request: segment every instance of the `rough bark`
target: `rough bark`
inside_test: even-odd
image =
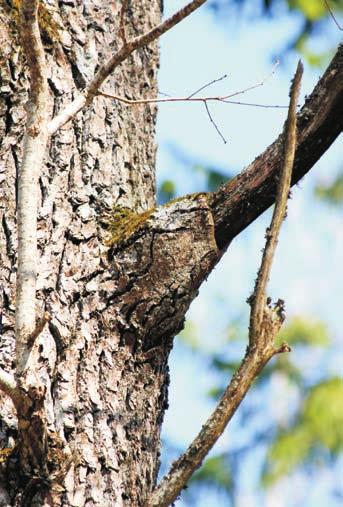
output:
[[[215,225],[219,223],[216,201],[203,194],[194,195],[155,209],[155,145],[153,139],[156,107],[131,108],[99,97],[52,138],[40,181],[38,228],[38,316],[48,311],[53,317],[34,345],[33,358],[36,363],[34,384],[44,387],[36,399],[42,404],[24,423],[29,425],[33,439],[35,422],[46,424],[46,439],[38,445],[46,454],[37,455],[37,462],[25,460],[23,432],[19,434],[12,404],[8,397],[1,395],[0,439],[4,446],[14,447],[10,457],[0,470],[0,505],[120,506],[143,505],[156,482],[159,460],[160,427],[167,404],[168,370],[167,361],[173,337],[182,327],[184,315],[199,286],[219,259],[217,241],[222,249],[229,237],[226,230],[215,238]],[[0,169],[1,192],[0,197],[1,224],[0,267],[3,318],[0,357],[0,366],[9,371],[14,369],[14,326],[16,259],[16,222],[17,174],[22,158],[22,144],[27,96],[27,71],[17,39],[16,12],[1,1],[0,22],[1,93],[0,112],[1,164]],[[47,61],[50,100],[56,114],[88,84],[99,66],[121,42],[119,31],[120,2],[68,1],[53,4],[40,20]],[[158,55],[156,43],[133,53],[108,80],[109,88],[128,98],[155,96]],[[127,15],[126,32],[135,38],[157,25],[160,17],[159,0],[132,0]],[[254,217],[263,210],[257,206]],[[226,214],[221,223],[228,222]]]
[[[121,331],[117,329],[117,316],[113,309],[113,332],[105,329],[103,311],[108,303],[108,293],[127,290],[121,277],[118,282],[95,278],[103,272],[108,248],[103,245],[101,234],[103,217],[115,205],[126,206],[138,212],[153,207],[155,195],[155,148],[154,139],[155,107],[135,110],[115,105],[99,97],[92,105],[52,139],[40,183],[38,228],[39,252],[36,261],[38,268],[38,315],[49,309],[53,319],[35,345],[37,378],[47,389],[42,401],[48,417],[47,448],[57,432],[63,447],[68,443],[74,459],[61,493],[55,484],[54,501],[66,505],[138,505],[153,482],[157,467],[158,437],[152,430],[159,422],[155,412],[161,412],[165,401],[159,390],[168,371],[162,369],[159,382],[151,382],[148,364],[139,367],[140,377],[135,376],[135,361],[125,347]],[[16,246],[16,176],[22,157],[21,145],[27,98],[27,71],[17,37],[17,12],[2,2],[1,7],[1,215],[1,270],[3,326],[1,341],[1,365],[8,370],[14,366],[14,342],[13,321],[15,304]],[[119,45],[118,28],[120,2],[60,2],[59,10],[53,11],[42,30],[47,57],[50,100],[56,113],[89,81],[98,65]],[[2,503],[13,506],[42,492],[41,504],[50,481],[58,483],[58,472],[65,465],[59,462],[58,449],[45,460],[38,456],[38,463],[22,463],[20,474],[17,462],[18,449],[26,443],[17,441],[16,421],[10,401],[5,396],[1,406],[3,441],[15,438],[16,446],[1,477]],[[109,85],[128,96],[156,93],[157,48],[154,44],[135,53],[109,80]],[[159,23],[160,3],[135,1],[127,13],[127,32],[132,36],[140,35]],[[144,450],[140,450],[140,439],[144,438],[135,410],[142,420],[143,405],[152,402],[151,412],[147,411],[143,421],[150,430],[145,432],[147,440]],[[96,281],[104,288],[95,293]],[[113,391],[106,391],[104,379],[111,387]],[[149,445],[149,438],[156,438],[154,446]]]

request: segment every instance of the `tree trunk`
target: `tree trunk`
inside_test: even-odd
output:
[[[30,442],[24,442],[23,433],[17,427],[11,402],[3,396],[1,400],[1,447],[16,445],[0,479],[0,505],[43,505],[84,506],[142,505],[155,482],[159,463],[160,426],[167,403],[168,368],[167,361],[172,336],[180,326],[188,303],[190,286],[197,285],[197,268],[181,293],[179,286],[174,280],[180,275],[180,268],[173,265],[172,253],[160,251],[166,246],[164,235],[180,249],[182,237],[187,238],[187,227],[180,212],[179,230],[163,216],[159,227],[143,235],[141,240],[124,243],[119,237],[109,253],[106,241],[111,229],[109,222],[112,209],[128,208],[136,214],[153,208],[155,203],[155,105],[131,108],[98,96],[93,104],[52,138],[40,182],[39,241],[38,315],[48,310],[53,318],[35,345],[37,375],[46,388],[44,404],[48,420],[47,442],[34,463],[23,450],[35,437],[34,413],[29,421],[19,421],[19,426],[31,425]],[[0,266],[2,301],[1,365],[8,370],[14,367],[14,325],[16,257],[16,174],[20,167],[28,85],[26,67],[19,44],[17,30],[18,12],[2,1],[0,26],[1,76],[1,262]],[[95,70],[120,44],[118,31],[120,2],[61,2],[57,12],[47,11],[39,16],[48,62],[51,106],[55,114],[90,80]],[[156,95],[156,76],[158,65],[158,45],[153,44],[134,53],[105,83],[106,89],[127,97],[143,97]],[[158,23],[160,19],[160,0],[131,1],[125,23],[128,34],[138,36]],[[185,271],[196,247],[207,263],[208,252],[201,252],[203,230],[193,245],[185,245]],[[67,477],[59,480],[57,470],[61,470],[61,460],[66,460]],[[195,211],[200,207],[194,204],[194,213],[206,218],[206,211]],[[72,459],[58,455],[67,448]]]

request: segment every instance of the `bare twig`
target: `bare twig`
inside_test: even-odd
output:
[[[129,105],[137,105],[155,103],[182,102],[220,102],[237,104],[258,106],[261,107],[269,107],[288,108],[288,106],[267,106],[263,105],[242,103],[228,100],[233,97],[247,92],[264,85],[267,80],[275,73],[276,67],[280,63],[276,62],[271,73],[262,80],[255,84],[244,89],[222,96],[216,96],[194,97],[195,94],[207,87],[225,78],[226,76],[212,81],[200,88],[189,96],[183,97],[154,98],[142,99],[128,99],[124,97],[108,93],[101,90],[97,91],[99,95],[116,100]]]
[[[15,406],[17,407],[20,399],[20,396],[14,377],[0,368],[0,390],[1,390],[11,398]]]
[[[213,118],[210,112],[207,102],[205,101],[204,103],[206,110],[208,116],[216,131],[224,143],[225,145],[227,142],[227,141],[221,132],[219,128]]]
[[[30,73],[30,97],[26,106],[27,117],[23,151],[23,159],[18,178],[18,206],[17,210],[18,228],[18,263],[16,293],[16,345],[17,375],[21,373],[25,366],[28,355],[27,339],[35,329],[35,308],[37,265],[37,242],[36,237],[37,219],[38,179],[45,152],[47,140],[47,106],[48,92],[45,57],[38,25],[38,0],[22,0],[20,9],[21,17],[20,28],[22,45]]]
[[[227,100],[227,98],[233,96],[237,95],[237,93],[224,97],[218,96],[194,97],[177,97],[159,98],[137,99],[128,99],[124,97],[116,95],[101,91],[99,91],[98,94],[105,97],[113,99],[131,106],[136,105],[144,105],[154,103],[163,103],[186,102],[199,102],[217,102],[250,106],[268,108],[289,108],[285,105],[273,105],[253,103],[248,103],[236,101]],[[239,93],[244,93],[244,91],[240,91]]]
[[[268,108],[274,107],[278,108],[289,107],[287,106],[277,106],[246,103],[228,100],[230,98],[247,92],[255,88],[263,85],[269,77],[273,75],[278,62],[277,61],[271,74],[258,83],[249,87],[233,93],[229,95],[221,96],[193,97],[199,92],[211,85],[227,77],[226,75],[212,81],[202,86],[190,95],[186,97],[151,98],[145,99],[129,99],[120,96],[107,93],[99,89],[98,94],[111,99],[119,101],[128,105],[140,105],[152,103],[191,102],[200,102],[204,104],[208,116],[216,131],[224,143],[225,145],[227,142],[215,121],[209,109],[208,102],[221,102],[233,104],[245,105]]]
[[[338,27],[338,29],[342,31],[343,29],[343,28],[339,23],[332,10],[329,4],[328,0],[324,0],[329,13],[337,27]]]
[[[193,0],[173,15],[148,32],[130,41],[127,41],[125,45],[106,62],[101,67],[84,91],[83,94],[78,97],[54,118],[49,122],[48,129],[50,134],[54,133],[72,118],[87,105],[89,105],[97,94],[102,84],[118,65],[128,58],[132,52],[149,44],[157,39],[176,25],[206,2],[206,0]]]
[[[227,75],[225,74],[219,78],[215,79],[210,82],[205,84],[195,91],[190,95],[186,98],[189,99],[190,99],[198,93],[203,90],[215,83],[222,81],[222,80],[227,78]]]
[[[153,492],[151,497],[147,503],[147,507],[167,507],[175,500],[187,483],[189,479],[202,462],[226,427],[253,382],[263,368],[275,354],[291,350],[286,343],[275,349],[274,341],[283,321],[283,304],[279,301],[272,310],[264,297],[258,298],[256,287],[252,303],[252,314],[255,306],[263,305],[263,318],[260,322],[257,318],[252,319],[250,324],[253,328],[253,333],[249,329],[249,346],[241,365],[228,386],[214,411],[186,451],[172,466],[170,471],[162,480],[160,484]],[[280,178],[275,211],[273,217],[262,260],[257,285],[258,291],[262,288],[263,297],[281,223],[285,213],[290,183],[290,178],[294,157],[296,134],[296,104],[299,91],[302,72],[302,66],[300,61],[291,88],[291,97],[285,135],[284,150],[284,162]],[[268,261],[264,261],[267,256]]]
[[[256,107],[268,109],[270,108],[277,109],[288,109],[289,106],[284,105],[266,104],[253,103],[237,101],[225,100],[221,101],[224,102],[228,104],[240,105],[252,107]]]

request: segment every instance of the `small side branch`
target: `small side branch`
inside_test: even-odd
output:
[[[302,66],[300,61],[290,91],[291,97],[287,122],[284,149],[284,162],[278,188],[276,205],[270,228],[252,301],[249,342],[246,354],[239,368],[226,389],[218,405],[197,436],[185,452],[172,466],[170,471],[162,480],[160,484],[153,492],[151,497],[147,503],[147,507],[167,507],[175,500],[218,439],[223,432],[253,382],[270,359],[276,354],[290,350],[287,343],[278,348],[274,347],[275,338],[283,322],[283,304],[279,300],[274,308],[270,308],[270,302],[266,300],[265,295],[266,286],[281,224],[285,213],[289,189],[296,142],[296,105],[299,92],[302,73]],[[259,321],[258,316],[261,309],[263,317]]]
[[[34,330],[29,337],[27,343],[28,348],[31,349],[34,344],[36,340],[43,330],[47,322],[51,321],[51,315],[47,312],[45,312],[42,318],[37,320],[36,326]]]
[[[109,60],[102,65],[92,80],[82,94],[72,102],[48,124],[49,134],[53,134],[61,127],[71,119],[87,105],[89,105],[97,94],[101,86],[106,79],[114,70],[117,66],[127,59],[130,54],[136,50],[145,46],[154,41],[160,37],[205,3],[207,0],[193,0],[173,15],[148,32],[130,41],[126,41],[119,51],[112,56]],[[123,17],[123,9],[121,15]],[[123,36],[123,28],[121,32]]]
[[[226,138],[223,135],[213,118],[209,109],[207,102],[205,101],[204,103],[206,110],[208,116],[210,121],[213,125],[220,138],[221,138],[224,144],[228,143],[227,142]]]
[[[35,314],[37,266],[37,241],[36,236],[37,220],[38,180],[47,144],[47,113],[48,92],[45,56],[38,24],[38,0],[22,0],[20,12],[21,17],[20,24],[21,42],[29,69],[30,75],[30,93],[29,100],[26,105],[27,115],[26,128],[24,137],[23,158],[18,177],[18,206],[17,210],[18,228],[18,263],[16,293],[16,347],[17,372],[19,376],[25,366],[28,356],[28,339],[36,327]]]
[[[15,380],[14,377],[0,368],[0,390],[2,391],[9,396],[12,400],[16,408],[18,406],[20,399],[20,394]]]

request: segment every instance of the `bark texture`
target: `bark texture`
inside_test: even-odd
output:
[[[223,249],[237,230],[221,225],[233,223],[228,214],[230,189],[216,195],[194,194],[155,209],[155,106],[128,107],[99,96],[70,123],[65,125],[50,141],[43,171],[39,179],[38,254],[35,260],[39,272],[37,314],[51,313],[52,318],[35,344],[30,359],[35,367],[31,370],[29,403],[17,421],[10,399],[1,394],[0,443],[13,451],[0,467],[0,506],[49,505],[68,507],[143,506],[155,484],[159,463],[160,428],[167,403],[168,373],[167,361],[173,337],[182,327],[185,313],[201,284],[220,257],[217,244]],[[28,75],[17,35],[18,13],[10,2],[0,1],[0,129],[1,151],[0,174],[0,288],[2,319],[0,351],[0,367],[7,371],[14,370],[14,324],[17,232],[16,217],[18,171],[22,161],[22,137],[26,114]],[[55,114],[90,82],[99,66],[121,43],[119,28],[121,2],[67,0],[46,3],[40,13],[40,27],[46,51],[50,105]],[[108,79],[106,88],[121,96],[131,98],[156,96],[157,46],[152,44],[133,53]],[[159,23],[161,6],[159,0],[131,0],[126,16],[127,38],[137,37]],[[275,198],[272,190],[261,205],[248,212],[240,227],[254,219]],[[29,445],[37,445],[36,460],[25,451]],[[264,190],[265,172],[253,188]],[[245,213],[246,208],[235,201],[234,210]],[[34,439],[44,426],[44,439]],[[236,195],[244,201],[245,192]],[[249,180],[249,173],[240,182]]]
[[[43,393],[37,393],[48,419],[48,430],[45,444],[40,443],[36,463],[22,461],[19,474],[17,460],[26,443],[17,436],[17,427],[11,403],[6,397],[1,400],[2,446],[16,445],[0,479],[0,505],[53,502],[60,505],[140,505],[154,483],[158,464],[160,422],[166,402],[166,369],[163,347],[153,365],[140,356],[142,333],[134,329],[135,311],[145,313],[139,306],[142,296],[137,289],[137,277],[142,277],[155,252],[152,239],[158,244],[163,233],[152,233],[140,247],[124,250],[107,261],[108,247],[104,246],[104,221],[114,205],[127,207],[138,213],[154,206],[155,186],[155,106],[142,109],[124,107],[98,97],[93,104],[51,140],[45,166],[40,179],[40,207],[38,223],[39,251],[36,261],[39,270],[37,315],[48,310],[54,318],[34,346],[37,378],[31,382],[45,386]],[[23,156],[21,147],[28,87],[26,67],[17,37],[18,11],[1,1],[1,124],[1,285],[2,307],[1,365],[8,370],[14,368],[14,340],[13,323],[15,303],[14,286],[16,271],[16,175]],[[50,100],[55,114],[91,79],[97,67],[120,43],[118,32],[120,2],[88,2],[57,2],[39,18],[47,57]],[[144,96],[156,93],[157,45],[138,51],[109,78],[107,86],[127,96]],[[160,1],[133,1],[127,14],[127,33],[132,36],[141,35],[160,21]],[[155,330],[152,317],[149,331],[151,344],[158,343],[165,322],[161,322]],[[146,301],[152,315],[159,313],[159,295]],[[30,425],[32,438],[41,414],[36,411],[25,424]],[[60,481],[59,472],[71,465],[65,481]],[[69,447],[73,462],[68,464],[63,451]],[[160,293],[166,295],[166,284]],[[50,449],[45,458],[41,453]]]

